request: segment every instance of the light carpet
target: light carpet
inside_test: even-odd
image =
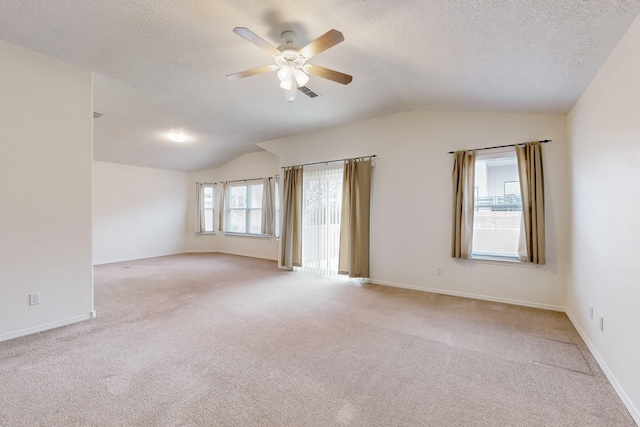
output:
[[[636,425],[566,316],[562,313],[334,279],[278,270],[274,262],[221,254],[191,254],[96,266],[95,271],[96,319],[0,343],[0,426],[631,426]]]

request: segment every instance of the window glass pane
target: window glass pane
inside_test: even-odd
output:
[[[230,208],[245,208],[247,205],[247,186],[230,186],[229,189],[229,200]]]
[[[504,192],[505,196],[520,196],[521,194],[520,189],[520,185],[519,181],[507,181],[504,183],[505,187]]]
[[[257,184],[248,186],[249,192],[249,205],[246,207],[253,208],[261,208],[262,204],[263,184]]]
[[[214,190],[213,186],[209,185],[205,185],[203,188],[203,212],[205,227],[203,231],[208,232],[214,232]]]
[[[228,227],[228,231],[233,232],[242,233],[246,233],[246,211],[243,209],[229,209]]]
[[[497,153],[499,154],[477,156],[475,167],[475,203],[473,241],[473,255],[517,256],[522,212],[522,203],[520,193],[519,178],[515,153]]]
[[[248,233],[257,234],[261,234],[261,209],[254,209],[247,211],[249,216],[249,228]]]
[[[262,220],[261,215],[263,183],[258,184],[236,185],[229,187],[229,201],[228,224],[227,231],[231,232],[251,234],[261,234],[261,224]]]
[[[203,189],[204,203],[204,208],[207,209],[212,209],[214,201],[213,200],[213,188],[209,186],[209,187],[205,186]]]
[[[204,211],[205,227],[204,231],[209,232],[210,232],[214,231],[213,218],[214,209],[205,209]]]

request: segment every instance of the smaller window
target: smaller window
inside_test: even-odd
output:
[[[200,232],[210,233],[215,232],[214,217],[215,219],[215,190],[213,184],[203,184],[203,191],[202,215],[204,219],[204,229]]]
[[[229,199],[227,214],[227,232],[233,233],[262,235],[261,231],[262,217],[262,205],[263,183],[248,183],[246,184],[230,184],[228,190],[228,201]]]

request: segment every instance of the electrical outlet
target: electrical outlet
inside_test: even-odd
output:
[[[442,275],[442,267],[437,267],[436,272],[437,275]]]
[[[30,294],[29,297],[29,304],[33,306],[33,305],[37,305],[40,304],[40,294],[38,293],[34,293],[36,294]]]
[[[601,316],[599,316],[599,327],[602,332],[604,331],[604,318]]]

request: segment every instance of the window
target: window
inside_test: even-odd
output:
[[[477,154],[475,164],[475,182],[472,257],[503,257],[519,259],[518,254],[520,231],[522,220],[522,203],[517,162],[515,151],[508,151],[499,153]]]
[[[200,232],[207,232],[211,233],[215,231],[214,225],[215,211],[215,192],[213,184],[203,184],[202,188],[203,192],[202,214],[204,219],[204,229]]]
[[[195,232],[204,234],[209,233],[215,233],[215,184],[196,183],[196,212],[194,230]]]
[[[231,233],[250,234],[261,235],[263,183],[255,183],[229,184],[228,191],[227,229],[226,231]]]

